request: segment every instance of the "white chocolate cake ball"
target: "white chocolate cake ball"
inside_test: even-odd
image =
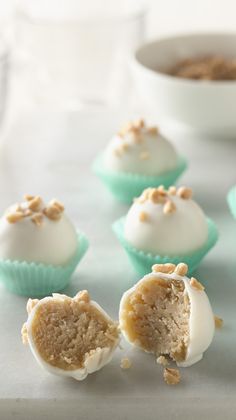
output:
[[[177,191],[175,187],[170,187],[167,192],[163,187],[145,189],[139,198],[135,200],[126,217],[124,229],[124,235],[126,240],[137,249],[157,255],[166,255],[170,256],[179,255],[185,255],[194,251],[200,248],[206,243],[208,236],[208,226],[206,217],[201,209],[196,202],[191,199],[192,194],[191,189],[184,187],[180,187]]]
[[[161,135],[156,127],[147,127],[142,119],[134,123],[130,123],[120,131],[117,135],[112,138],[105,151],[104,158],[104,165],[109,169],[113,171],[123,172],[153,176],[167,172],[176,168],[178,163],[178,158],[175,149],[168,140]]]
[[[47,297],[41,300],[33,299],[29,299],[27,304],[28,318],[22,329],[22,337],[24,345],[28,343],[33,354],[38,363],[50,373],[63,376],[72,377],[77,380],[82,380],[86,378],[88,374],[92,373],[100,369],[110,361],[115,350],[119,342],[119,337],[118,324],[112,320],[100,306],[96,302],[91,301],[87,291],[81,291],[73,299],[65,295],[55,294],[51,297]]]
[[[119,318],[121,331],[129,342],[147,352],[155,354],[156,357],[162,356],[166,356],[177,362],[177,366],[187,367],[197,362],[202,358],[203,354],[212,342],[215,328],[214,317],[210,303],[202,285],[194,278],[189,279],[186,275],[188,268],[185,264],[181,263],[176,266],[173,264],[160,264],[153,266],[153,272],[145,276],[133,287],[123,294],[120,304]]]
[[[78,241],[75,228],[64,213],[64,206],[56,200],[52,200],[48,205],[44,205],[42,199],[38,196],[26,196],[25,202],[11,206],[0,220],[0,259],[8,260],[14,260],[39,263],[55,265],[65,265],[75,255],[78,245]]]

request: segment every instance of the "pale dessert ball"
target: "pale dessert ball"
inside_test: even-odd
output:
[[[151,176],[156,176],[172,170],[176,168],[178,164],[178,156],[172,144],[164,137],[160,133],[157,127],[148,127],[143,120],[139,120],[128,124],[123,128],[113,137],[105,150],[104,157],[104,164],[106,168],[112,171],[130,173]]]
[[[110,361],[115,350],[119,342],[119,334],[118,323],[112,320],[104,310],[95,302],[90,300],[90,297],[87,291],[80,291],[73,299],[65,295],[57,294],[40,300],[36,299],[29,299],[27,304],[28,318],[27,322],[23,325],[22,334],[23,343],[28,344],[37,362],[50,373],[63,376],[72,377],[77,380],[82,380],[86,378],[88,374],[92,373],[100,369]]]
[[[153,266],[153,272],[145,276],[133,287],[124,293],[120,303],[119,320],[122,333],[129,342],[147,352],[152,353],[158,358],[157,362],[166,366],[169,360],[175,361],[178,366],[187,367],[199,361],[211,343],[214,335],[215,326],[214,315],[208,298],[204,290],[204,286],[196,279],[187,277],[188,266],[182,263],[176,265],[170,264],[157,264]]]
[[[157,255],[179,256],[188,254],[197,250],[203,246],[206,242],[208,237],[208,226],[207,219],[204,213],[197,203],[192,198],[192,192],[190,188],[184,187],[177,188],[173,186],[166,190],[162,187],[154,188],[149,188],[143,191],[142,195],[136,199],[129,210],[125,220],[124,231],[125,239],[138,250]]]
[[[5,260],[13,260],[40,263],[54,265],[58,266],[67,264],[75,254],[79,244],[75,227],[68,218],[64,211],[64,206],[57,200],[51,200],[48,204],[44,204],[43,200],[38,196],[25,196],[25,200],[10,207],[0,219],[0,259]]]

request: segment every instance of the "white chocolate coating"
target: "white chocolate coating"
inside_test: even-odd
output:
[[[133,287],[124,293],[120,302],[119,317],[120,327],[123,334],[127,341],[136,346],[139,347],[138,343],[134,343],[130,341],[129,337],[124,328],[125,323],[123,310],[125,307],[129,298],[139,284],[144,282],[150,278],[154,278],[183,280],[185,287],[185,293],[188,295],[190,303],[189,332],[189,342],[186,357],[183,362],[178,362],[177,365],[183,367],[187,367],[192,365],[202,359],[203,354],[211,344],[214,334],[215,328],[214,315],[208,298],[204,290],[201,291],[196,289],[190,285],[190,279],[185,276],[180,276],[175,273],[167,274],[157,272],[159,273],[152,273],[145,276]]]
[[[41,225],[39,226],[32,222],[31,217],[26,217],[16,223],[9,223],[4,215],[0,220],[0,259],[8,260],[14,260],[39,263],[55,265],[64,265],[72,258],[76,251],[78,246],[78,240],[75,228],[63,212],[60,219],[55,221],[48,218],[44,217]],[[22,208],[27,204],[23,203]],[[9,209],[14,209],[14,206]]]
[[[43,359],[39,353],[35,344],[33,336],[31,327],[36,313],[39,306],[44,304],[48,301],[54,299],[62,300],[69,298],[63,295],[57,294],[53,294],[53,297],[47,297],[39,301],[33,308],[30,314],[26,323],[27,333],[28,342],[31,350],[36,360],[40,366],[50,373],[56,375],[60,376],[71,377],[75,379],[80,381],[86,378],[90,374],[94,372],[99,370],[111,361],[113,354],[120,340],[118,339],[114,342],[112,347],[98,348],[90,355],[87,355],[84,362],[84,366],[82,368],[74,370],[65,370],[54,366],[48,363]],[[90,301],[90,305],[96,308],[108,321],[112,321],[106,312],[94,301]]]
[[[148,199],[143,203],[135,201],[128,212],[125,222],[124,230],[124,234],[127,241],[136,248],[145,252],[149,252],[155,255],[184,255],[192,252],[203,246],[207,239],[208,235],[208,229],[207,220],[203,212],[196,202],[191,199],[183,199],[177,196],[172,196],[171,199],[176,207],[176,211],[168,214],[164,214],[163,209],[163,204],[157,204]],[[146,212],[148,219],[144,222],[139,220],[140,212]]]
[[[143,141],[135,144],[132,133],[128,132],[122,137],[118,135],[113,137],[105,150],[104,157],[104,165],[109,169],[113,171],[123,172],[153,176],[158,175],[176,168],[178,159],[176,151],[170,142],[160,134],[150,134],[143,132],[141,133]],[[128,144],[128,150],[123,151],[119,156],[116,153],[117,149],[119,151],[123,144]]]

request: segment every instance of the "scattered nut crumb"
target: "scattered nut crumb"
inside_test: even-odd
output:
[[[175,186],[170,186],[168,190],[168,194],[171,195],[176,195],[177,190]]]
[[[29,201],[33,200],[35,197],[35,196],[27,194],[26,194],[23,196],[24,200]]]
[[[178,369],[169,368],[165,368],[163,372],[163,376],[165,381],[168,385],[175,385],[179,383],[181,378],[180,373]]]
[[[61,211],[59,211],[58,207],[54,205],[48,205],[43,211],[46,216],[51,220],[55,221],[60,219],[61,217]]]
[[[129,358],[125,357],[121,359],[120,367],[125,370],[130,368],[132,365],[132,363]]]
[[[145,124],[144,120],[140,118],[141,119],[139,119],[135,121],[134,120],[133,126],[139,129],[140,129],[144,128]]]
[[[55,199],[54,199],[48,204],[51,205],[56,206],[60,212],[63,212],[65,209],[64,205],[62,203]]]
[[[124,142],[123,145],[122,143],[120,147],[123,152],[124,152],[128,151],[130,147],[129,148],[129,144]]]
[[[219,329],[223,327],[223,319],[222,319],[215,315],[214,317],[215,323],[215,327]]]
[[[185,199],[190,199],[192,197],[193,193],[191,188],[185,187],[181,187],[177,190],[177,194],[180,198]]]
[[[175,271],[175,266],[176,268],[175,264],[169,263],[165,263],[167,264],[156,264],[152,266],[152,271],[154,272],[171,273]]]
[[[21,332],[22,340],[23,344],[28,344],[28,339],[27,326],[25,322],[22,327]]]
[[[185,276],[186,275],[188,271],[188,267],[187,264],[183,263],[179,263],[176,267],[175,269],[175,273],[181,276]]]
[[[169,361],[168,360],[165,356],[161,355],[156,359],[156,361],[157,363],[163,366],[164,366],[164,367],[169,365]]]
[[[197,290],[202,291],[204,290],[204,287],[196,278],[192,277],[191,276],[190,285]]]
[[[142,210],[139,214],[139,221],[143,222],[148,221],[149,218],[147,213],[143,211]]]
[[[163,213],[166,214],[170,214],[175,212],[176,211],[176,207],[174,203],[170,200],[168,200],[165,204],[163,209]]]

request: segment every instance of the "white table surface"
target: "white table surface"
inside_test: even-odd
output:
[[[123,342],[124,350],[118,350],[112,362],[99,372],[92,375],[82,382],[50,376],[37,365],[28,348],[22,345],[20,331],[22,323],[26,320],[26,298],[10,295],[0,282],[0,419],[38,420],[42,418],[55,419],[123,419],[189,419],[236,419],[236,260],[235,256],[236,232],[236,223],[230,215],[225,199],[228,189],[236,180],[236,141],[198,139],[185,134],[169,130],[176,145],[189,160],[189,169],[180,182],[193,187],[196,198],[209,216],[215,220],[220,229],[220,241],[202,263],[196,275],[205,285],[216,314],[224,319],[224,328],[216,333],[213,343],[201,362],[189,368],[181,369],[182,381],[177,387],[168,387],[163,381],[161,367],[156,364],[153,357],[131,348]],[[119,301],[123,291],[131,286],[138,278],[111,230],[111,223],[126,212],[127,207],[116,202],[90,170],[91,160],[101,149],[120,121],[120,115],[103,112],[63,114],[56,113],[22,117],[13,125],[1,150],[0,163],[0,210],[19,199],[25,193],[40,194],[47,198],[56,196],[66,204],[67,211],[78,227],[84,230],[90,239],[90,248],[65,292],[72,296],[80,289],[88,289],[92,296],[113,316],[117,318]],[[121,357],[127,355],[132,359],[133,365],[129,371],[122,371],[119,366]]]

